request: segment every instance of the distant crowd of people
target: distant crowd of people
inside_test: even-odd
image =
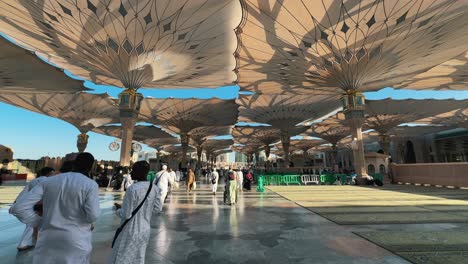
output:
[[[125,190],[125,195],[122,203],[115,203],[116,214],[121,220],[121,225],[116,231],[112,244],[112,253],[108,263],[144,263],[146,248],[150,234],[150,220],[154,214],[163,214],[163,208],[169,194],[179,187],[179,183],[185,178],[187,194],[197,188],[195,174],[192,169],[188,169],[185,177],[181,171],[175,171],[165,165],[156,173],[150,173],[149,163],[145,161],[139,161],[133,164],[131,170],[121,168],[104,186],[99,177],[90,177],[90,172],[93,166],[94,158],[90,153],[79,153],[74,161],[66,161],[58,172],[49,167],[44,167],[37,173],[37,177],[26,185],[8,211],[27,226],[18,244],[19,251],[35,248],[33,263],[90,263],[90,257],[92,248],[91,235],[96,221],[100,215],[101,211],[99,203],[99,185],[117,190]],[[253,173],[247,169],[218,169],[214,167],[203,171],[211,187],[212,194],[216,195],[220,180],[225,179],[224,202],[230,205],[236,205],[239,191],[250,190],[253,179]]]

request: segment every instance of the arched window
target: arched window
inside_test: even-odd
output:
[[[379,167],[379,173],[384,174],[386,173],[386,169],[384,165],[385,164],[380,164]]]
[[[375,168],[373,164],[369,164],[368,167],[367,171],[370,175],[371,174],[375,173]]]

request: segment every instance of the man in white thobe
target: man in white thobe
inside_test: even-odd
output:
[[[73,172],[64,173],[50,178],[40,183],[15,203],[11,211],[22,223],[36,225],[41,219],[34,211],[33,207],[38,201],[43,200],[43,213],[33,260],[33,264],[66,264],[89,263],[92,248],[91,241],[91,235],[92,223],[96,221],[100,213],[98,189],[97,183],[87,177],[95,158],[89,153],[80,153],[76,158],[74,165]]]
[[[36,178],[29,182],[18,196],[16,200],[27,193],[33,189],[36,185],[45,180],[49,177],[54,175],[55,171],[52,167],[43,167],[38,173]],[[34,232],[34,228],[38,227],[31,225],[26,225],[25,231],[24,231],[19,243],[17,247],[18,251],[23,251],[34,247],[35,243]],[[10,213],[12,211],[10,207]]]
[[[166,165],[163,165],[162,170],[157,173],[155,179],[158,183],[157,185],[159,188],[161,192],[160,199],[160,210],[158,211],[162,212],[164,202],[168,193],[169,187],[169,183],[173,184],[173,182],[171,182],[171,178]]]
[[[169,193],[170,193],[175,189],[179,189],[178,184],[176,180],[177,176],[175,171],[170,168],[168,170],[170,177],[170,189]]]
[[[110,263],[115,264],[125,264],[129,263],[136,264],[141,264],[145,263],[145,257],[147,245],[149,241],[150,233],[151,229],[150,222],[153,212],[159,212],[160,206],[160,199],[159,201],[160,192],[159,188],[154,184],[151,191],[142,206],[131,220],[126,224],[117,238],[113,248]],[[132,213],[144,199],[151,183],[147,181],[147,177],[150,167],[146,161],[140,161],[133,164],[131,175],[133,179],[138,182],[131,185],[127,190],[122,204],[114,204],[117,208],[116,214],[121,218],[122,223],[131,217]]]
[[[210,175],[210,179],[212,191],[213,195],[217,195],[216,194],[219,178],[219,174],[216,169],[216,167],[214,167],[213,170]]]
[[[177,170],[176,173],[176,181],[178,182],[182,179],[182,175],[181,171]]]
[[[242,170],[240,168],[236,171],[237,177],[237,187],[239,192],[242,192],[243,188],[243,176],[244,178]]]

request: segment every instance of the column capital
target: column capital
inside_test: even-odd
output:
[[[353,90],[354,91],[350,91],[345,94],[343,94],[341,98],[343,106],[343,112],[347,120],[364,119],[365,115],[365,96],[360,92]]]
[[[280,139],[282,143],[290,143],[290,136],[288,132],[286,131],[281,131],[281,134]]]
[[[180,136],[180,140],[182,145],[188,145],[189,143],[189,135],[186,133],[181,133]]]
[[[142,98],[143,100],[143,96],[141,93],[137,93],[135,89],[126,89],[118,95],[119,99],[119,108],[122,112],[122,110],[133,111],[139,112],[141,104]]]
[[[81,132],[77,137],[77,146],[79,153],[84,152],[87,146],[89,137],[86,132]]]
[[[379,136],[379,141],[384,142],[386,143],[390,141],[390,137],[389,137],[388,133],[380,133],[379,131],[378,138]]]

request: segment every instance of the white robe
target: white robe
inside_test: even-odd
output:
[[[169,187],[169,182],[172,186],[173,183],[171,179],[170,173],[165,170],[161,170],[161,171],[157,173],[155,179],[155,183],[158,182],[157,186],[159,187],[160,191],[160,212],[162,212],[163,208],[164,201],[168,193]]]
[[[145,258],[146,248],[149,240],[150,232],[150,221],[153,213],[159,211],[160,205],[160,200],[158,199],[160,195],[160,189],[154,184],[147,199],[132,220],[129,221],[123,229],[116,241],[113,248],[110,263],[135,264],[145,262]],[[149,187],[149,182],[139,182],[135,183],[128,188],[125,194],[121,209],[117,210],[117,214],[121,219],[121,224],[130,217],[133,211],[141,202],[144,198]]]
[[[240,171],[236,171],[237,183],[237,188],[240,190],[244,189],[243,188],[243,172],[239,170]]]
[[[43,214],[33,259],[33,264],[41,264],[45,263],[50,264],[64,264],[89,263],[92,248],[91,239],[91,224],[96,221],[100,213],[98,187],[97,183],[80,173],[68,172],[49,178],[36,186],[30,192],[19,198],[12,208],[12,213],[22,222],[26,224],[37,225],[41,217],[34,212],[33,207],[38,201],[43,200]]]
[[[170,173],[169,171],[170,179],[171,186],[170,187],[170,191],[174,191],[172,190],[177,189],[179,188],[177,183],[176,178],[177,178],[176,173],[175,171],[171,171]]]
[[[24,248],[30,246],[34,246],[36,241],[35,241],[33,237],[34,227],[33,225],[26,225],[26,227],[22,235],[17,247],[20,248]],[[27,184],[19,195],[18,194],[17,200],[22,196],[29,192],[31,190],[38,184],[43,181],[47,179],[47,177],[45,176],[39,176],[31,181]]]
[[[219,178],[219,173],[215,170],[211,173],[210,180],[212,189],[212,193],[213,191],[214,193],[218,190],[217,189]],[[213,183],[213,180],[215,180],[215,183]]]

